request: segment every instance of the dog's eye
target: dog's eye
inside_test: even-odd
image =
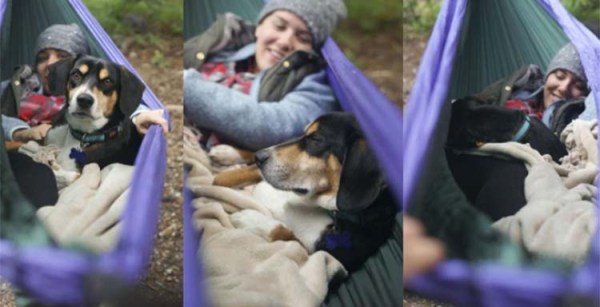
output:
[[[112,84],[113,84],[111,79],[109,78],[105,78],[107,79],[102,80],[103,85],[107,86],[108,87],[112,86]]]
[[[320,143],[324,141],[323,137],[320,136],[315,133],[308,135],[307,138],[309,140],[316,143]]]
[[[81,73],[80,73],[77,71],[72,74],[71,79],[74,81],[81,81],[82,77]]]

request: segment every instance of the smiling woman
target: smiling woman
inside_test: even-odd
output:
[[[246,149],[255,150],[276,144],[302,134],[304,126],[322,114],[339,109],[336,99],[326,79],[323,63],[319,50],[340,19],[345,17],[346,9],[342,0],[273,0],[267,2],[259,14],[256,25],[251,24],[230,13],[220,16],[210,29],[186,42],[184,46],[184,65],[186,69],[184,76],[184,109],[186,120],[203,131],[204,144],[209,147],[221,143],[226,143]]]
[[[530,116],[539,117],[554,133],[559,134],[565,126],[580,114],[584,109],[583,99],[590,91],[579,55],[572,44],[568,43],[559,50],[549,64],[545,76],[536,65],[527,65],[521,68],[506,79],[493,83],[477,95],[497,105],[503,105],[509,108],[522,110]]]
[[[285,11],[277,11],[262,20],[256,30],[256,59],[258,71],[267,69],[275,65],[292,52],[298,50],[302,50],[308,52],[313,52],[312,38],[307,26],[301,18],[291,12]]]
[[[567,100],[579,98],[587,95],[590,91],[580,58],[575,47],[571,44],[567,44],[559,51],[549,65],[546,73],[543,98],[544,102],[544,107],[547,108],[551,105],[557,102]]]

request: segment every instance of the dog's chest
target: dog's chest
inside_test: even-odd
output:
[[[46,145],[55,145],[59,147],[60,151],[57,157],[57,162],[61,167],[63,169],[69,171],[77,171],[78,169],[75,160],[70,157],[72,149],[80,151],[80,141],[74,138],[70,132],[68,125],[63,125],[51,129],[48,133],[46,140]]]
[[[315,206],[289,204],[298,202],[298,197],[293,192],[289,192],[276,189],[265,181],[258,183],[252,194],[258,201],[262,205],[266,207],[273,214],[273,218],[283,223],[293,232],[295,236],[305,247],[311,253],[315,251],[315,245],[322,233],[333,221],[325,209]]]

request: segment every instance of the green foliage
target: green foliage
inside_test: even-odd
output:
[[[402,0],[403,6],[402,8],[404,20],[403,20],[405,28],[410,32],[424,34],[429,33],[434,25],[441,6],[442,0]],[[600,1],[596,0],[560,0],[573,15],[581,21],[586,22],[600,24]],[[507,0],[493,0],[496,1],[509,1]]]
[[[596,0],[561,0],[564,6],[577,18],[581,21],[586,22],[590,22],[600,24],[600,1]]]
[[[441,7],[441,0],[403,0],[403,9],[404,24],[407,29],[412,32],[422,33],[426,33],[430,32],[434,25]]]
[[[154,53],[151,59],[151,63],[156,66],[160,67],[164,67],[166,64],[166,60],[164,54],[158,50],[154,50]]]
[[[348,19],[344,22],[358,26],[363,32],[371,32],[380,30],[386,27],[400,27],[402,20],[402,12],[401,1],[379,0],[372,0],[368,1],[362,0],[346,0],[345,3],[348,10]]]
[[[152,33],[157,36],[181,36],[183,31],[183,0],[82,0],[95,17],[111,35],[121,35],[126,36],[143,34],[144,35]]]

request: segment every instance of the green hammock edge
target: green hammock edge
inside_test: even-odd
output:
[[[229,12],[236,14],[245,20],[255,22],[258,15],[263,6],[263,0],[204,0],[184,0],[184,39],[188,39],[199,34],[208,28],[216,19],[217,15]]]

